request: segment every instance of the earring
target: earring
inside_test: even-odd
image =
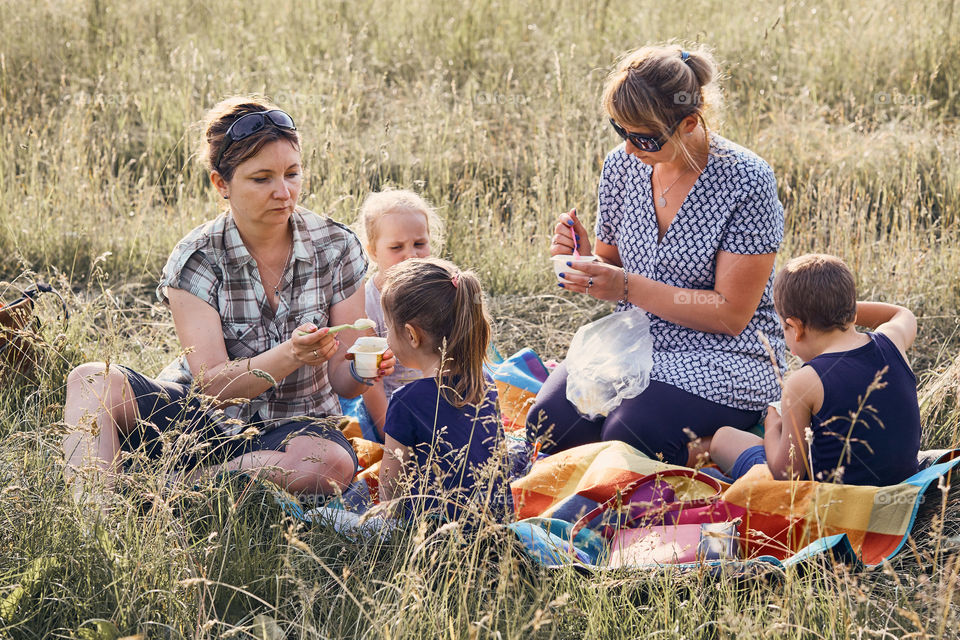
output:
[[[224,199],[228,199],[229,197],[229,195],[228,194],[224,194],[223,197]]]

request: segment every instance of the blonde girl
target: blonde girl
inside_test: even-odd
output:
[[[358,233],[375,268],[373,275],[366,281],[365,314],[376,322],[377,335],[387,336],[381,301],[385,272],[395,265],[408,259],[429,257],[442,243],[442,222],[431,205],[412,190],[388,189],[370,194],[364,201],[358,219]],[[362,401],[357,405],[357,413],[366,439],[383,442],[383,427],[388,404],[395,390],[407,382],[421,377],[420,372],[401,365],[392,375],[374,383],[363,395]]]

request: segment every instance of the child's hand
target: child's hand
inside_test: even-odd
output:
[[[379,374],[375,379],[376,381],[380,381],[385,377],[392,375],[394,372],[396,364],[396,358],[392,350],[388,348],[382,355],[381,363],[379,369]]]
[[[765,433],[777,433],[779,434],[782,428],[782,417],[777,408],[777,407],[771,404],[768,407],[764,422],[764,427]]]
[[[584,256],[592,255],[591,245],[586,229],[578,219],[576,209],[572,209],[571,211],[561,214],[555,227],[550,249],[550,255],[572,255],[575,248]]]
[[[297,328],[289,341],[292,350],[292,354],[295,359],[303,364],[318,366],[327,361],[336,353],[340,345],[335,336],[328,333],[328,327],[320,328],[310,322]]]

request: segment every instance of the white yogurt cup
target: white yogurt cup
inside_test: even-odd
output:
[[[599,260],[595,255],[575,257],[571,255],[557,255],[551,257],[551,259],[556,276],[559,280],[561,277],[560,273],[565,273],[575,271],[578,264],[590,263],[594,263]],[[568,266],[566,262],[571,262],[573,266]]]
[[[365,378],[373,378],[378,375],[383,356],[388,347],[387,339],[382,337],[359,337],[348,350],[348,353],[353,354],[354,366],[358,375]]]

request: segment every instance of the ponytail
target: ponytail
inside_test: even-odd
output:
[[[446,400],[456,407],[480,404],[486,395],[488,386],[483,370],[491,335],[490,321],[484,307],[482,290],[479,280],[472,271],[463,271],[448,261],[432,258],[406,260],[388,270],[381,300],[385,313],[396,327],[411,324],[422,330],[431,347],[443,353],[444,360],[439,375],[452,374],[459,377],[452,386],[441,385]]]
[[[455,292],[453,308],[453,323],[448,338],[448,353],[451,360],[459,369],[460,378],[453,388],[457,395],[464,399],[464,403],[479,404],[486,394],[487,383],[483,372],[483,368],[490,340],[490,325],[483,306],[481,285],[474,273],[470,271],[462,272],[458,270],[452,277],[452,281],[455,285]]]

